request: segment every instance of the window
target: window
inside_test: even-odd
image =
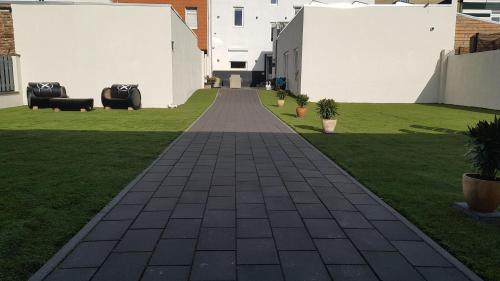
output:
[[[185,9],[185,21],[189,28],[190,27],[192,29],[198,29],[197,10],[197,8],[195,7],[189,7]]]
[[[270,4],[273,5],[277,5],[278,4],[278,0],[270,0]]]
[[[234,69],[246,69],[246,62],[244,61],[231,61],[230,64],[231,64],[231,68]]]
[[[237,27],[242,27],[243,25],[243,8],[241,7],[235,7],[234,10],[234,26]]]

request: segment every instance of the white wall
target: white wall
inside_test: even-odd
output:
[[[300,6],[311,2],[311,0],[278,0],[278,5],[271,5],[269,0],[254,0],[250,1],[240,0],[211,0],[212,7],[210,16],[211,24],[211,34],[213,69],[215,71],[227,71],[232,70],[230,67],[230,61],[247,61],[247,71],[264,71],[265,64],[264,59],[264,53],[272,54],[271,27],[271,22],[286,22],[291,21],[295,14],[294,5]],[[244,7],[244,27],[234,27],[234,7]],[[351,2],[351,0],[323,0],[320,2]],[[373,0],[369,0],[372,4]]]
[[[441,49],[453,49],[456,10],[454,5],[430,5],[425,8],[421,5],[400,6],[394,5],[378,5],[339,7],[316,7],[308,6],[304,8],[302,59],[300,92],[309,95],[313,102],[327,96],[342,102],[375,102],[379,103],[438,102],[439,80],[439,60]],[[278,55],[278,75],[283,70],[283,51],[294,49],[293,43],[289,48],[283,47]],[[286,37],[295,36],[292,32],[284,32],[278,39],[278,45],[290,39]]]
[[[172,40],[174,43],[172,54],[172,77],[173,92],[174,94],[172,104],[176,105],[184,103],[191,95],[196,90],[203,87],[203,52],[197,48],[197,37],[191,30],[182,20],[175,11],[172,10]]]
[[[303,26],[304,12],[302,9],[293,20],[293,21],[288,24],[286,28],[282,31],[282,35],[279,40],[277,46],[277,52],[281,56],[277,60],[281,63],[277,73],[277,77],[287,77],[287,88],[295,93],[300,93],[300,81],[302,57],[303,35]],[[298,56],[296,61],[295,57],[295,52],[298,51]]]
[[[446,87],[444,94],[444,103],[458,105],[472,106],[500,110],[500,50],[491,51],[459,55],[449,55],[447,63]]]
[[[36,4],[12,4],[15,36],[16,40],[16,51],[21,55],[22,91],[30,81],[57,81],[66,86],[68,95],[75,98],[93,97],[95,106],[101,106],[100,95],[103,88],[115,83],[129,83],[138,84],[141,91],[143,107],[154,107],[163,108],[173,103],[175,98],[179,104],[186,99],[187,91],[195,88],[194,84],[185,76],[197,76],[199,72],[185,72],[176,78],[189,84],[187,86],[174,89],[172,77],[173,61],[171,49],[172,33],[172,14],[170,5],[113,4],[70,4],[54,3]],[[180,28],[177,19],[175,23],[176,49],[188,49],[191,55],[195,51],[191,45],[197,39],[190,30]],[[195,68],[192,64],[199,66],[201,62],[191,59],[185,63]]]

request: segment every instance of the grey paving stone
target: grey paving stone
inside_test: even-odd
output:
[[[236,234],[234,228],[202,228],[200,234],[198,243],[197,250],[235,250],[236,246]]]
[[[132,228],[136,229],[145,228],[164,228],[166,225],[171,212],[172,211],[157,211],[153,212],[141,212],[140,214],[134,222],[131,227]]]
[[[330,218],[332,217],[327,209],[321,204],[296,204],[296,207],[299,213],[302,218]]]
[[[279,265],[241,265],[237,267],[238,275],[238,280],[241,281],[283,281],[282,271]]]
[[[176,167],[172,169],[168,175],[170,179],[170,177],[184,177],[189,176],[192,170],[193,169],[187,168],[178,168]],[[194,163],[193,164],[194,166]]]
[[[327,175],[325,176],[330,182],[335,183],[351,183],[351,181],[347,176],[340,174],[334,174],[332,175]]]
[[[138,181],[131,189],[131,191],[138,191],[147,192],[147,191],[151,192],[156,191],[160,184],[159,182],[154,182],[142,181]]]
[[[190,268],[189,266],[149,266],[145,271],[141,280],[142,281],[188,281],[189,278]]]
[[[304,222],[312,238],[344,238],[345,234],[338,225],[333,219],[305,219]]]
[[[181,194],[184,188],[183,186],[160,186],[154,194],[153,197],[169,197],[176,198],[180,197]]]
[[[272,186],[267,186],[262,188],[262,193],[264,196],[265,197],[285,197],[289,196],[289,194],[285,187],[281,186],[276,186],[278,187]]]
[[[190,265],[192,261],[195,250],[196,243],[196,239],[161,239],[158,243],[153,253],[150,261],[150,265]]]
[[[236,202],[235,197],[208,197],[207,205],[207,209],[210,210],[235,210],[236,208]]]
[[[377,281],[379,280],[370,268],[369,266],[365,265],[329,265],[328,269],[334,281]]]
[[[162,236],[164,238],[197,238],[199,231],[201,223],[201,219],[169,219],[166,229]]]
[[[90,232],[86,237],[85,240],[89,241],[110,240],[119,240],[126,231],[130,225],[132,221],[100,221]]]
[[[265,205],[263,204],[237,204],[236,208],[237,217],[240,218],[267,218],[267,214],[266,212]]]
[[[104,218],[104,220],[130,220],[135,219],[135,218],[139,213],[142,210],[143,206],[141,205],[116,205]]]
[[[272,237],[271,227],[268,219],[237,219],[237,238],[261,238]]]
[[[270,238],[258,238],[254,239],[237,239],[237,264],[279,264],[279,260],[274,242],[274,240]]]
[[[367,261],[376,273],[382,280],[395,281],[399,281],[403,280],[408,281],[422,281],[424,280],[420,274],[406,261],[402,255],[396,252],[362,252]]]
[[[204,217],[203,222],[203,226],[206,227],[236,227],[236,216],[235,211],[231,210],[207,210]]]
[[[395,249],[391,245],[377,230],[373,229],[345,229],[346,234],[352,241],[359,250],[364,251],[394,251]]]
[[[291,192],[290,194],[294,202],[298,204],[302,203],[305,204],[310,203],[308,204],[313,204],[317,203],[318,204],[322,202],[318,199],[318,198],[314,192]]]
[[[68,280],[75,281],[88,281],[90,280],[97,269],[98,268],[74,268],[70,269],[57,269],[50,274],[45,280],[46,281],[70,281]]]
[[[153,192],[128,192],[123,198],[120,202],[120,204],[146,204],[153,194]]]
[[[283,184],[283,183],[280,177],[260,177],[260,182],[263,187],[266,186],[282,186]]]
[[[167,176],[162,183],[162,186],[184,186],[186,183],[188,179],[188,177],[173,177]]]
[[[465,281],[469,280],[463,273],[459,271],[455,268],[431,267],[419,267],[418,270],[425,278],[428,281]]]
[[[311,238],[307,232],[305,228],[274,228],[272,229],[274,236],[275,240],[278,250],[282,251],[299,250],[314,250],[316,249]]]
[[[233,176],[219,177],[217,176],[213,178],[211,184],[212,182],[212,185],[226,186],[229,185],[235,185],[236,181],[235,182],[235,177]]]
[[[372,226],[359,212],[339,211],[331,211],[331,213],[342,228],[372,228]]]
[[[185,188],[186,191],[208,191],[210,188],[210,181],[206,180],[191,180],[186,183]]]
[[[264,200],[261,192],[259,191],[238,191],[240,192],[236,192],[236,199],[238,204],[245,203],[264,203]]]
[[[207,199],[208,195],[208,191],[184,191],[181,195],[179,199],[179,203],[205,203]]]
[[[367,219],[372,220],[397,220],[397,219],[388,209],[383,206],[379,205],[356,205],[357,208]],[[354,194],[357,195],[359,194]]]
[[[302,191],[310,191],[312,190],[308,184],[304,181],[286,181],[287,179],[285,178],[285,185],[287,190],[291,192],[297,191],[301,192]]]
[[[333,186],[327,179],[323,178],[306,178],[306,180],[310,186],[317,187],[331,187]]]
[[[302,227],[304,226],[298,212],[294,211],[269,211],[269,216],[272,228],[279,227]]]
[[[205,205],[203,204],[177,204],[171,216],[171,218],[202,218],[204,213]]]
[[[144,181],[161,182],[166,176],[166,174],[162,173],[153,173],[149,172],[145,174],[141,180]]]
[[[282,264],[282,267],[287,281],[329,281],[331,280],[325,267],[319,255],[316,251],[283,251],[279,253]]]
[[[190,280],[202,281],[203,280],[236,280],[236,259],[234,251],[198,251],[195,256]]]
[[[144,209],[146,211],[164,211],[173,210],[178,199],[174,198],[152,198],[149,202]]]
[[[115,251],[121,252],[144,251],[152,251],[161,235],[161,229],[141,229],[137,230],[131,230],[127,231],[115,249]]]
[[[327,197],[319,195],[321,197],[319,197],[323,203],[327,208],[328,209],[332,211],[355,211],[357,210],[347,199],[335,196],[329,196]]]
[[[352,204],[359,205],[378,205],[378,203],[369,195],[365,193],[365,194],[346,193],[345,196]]]
[[[314,241],[321,256],[325,264],[365,264],[364,260],[360,254],[349,240],[350,239],[315,239]]]
[[[296,208],[290,197],[286,196],[288,197],[266,197],[265,200],[266,208],[269,210],[280,210],[284,211],[289,210],[296,210]]]
[[[421,240],[421,238],[417,235],[410,229],[404,224],[400,221],[372,221],[372,223],[380,233],[385,236],[389,240]]]
[[[235,187],[233,186],[212,186],[210,189],[209,196],[224,196],[235,197]]]
[[[154,166],[150,168],[149,172],[154,173],[162,173],[166,175],[172,168],[172,166],[164,165],[154,165]]]
[[[96,242],[83,242],[78,245],[64,260],[61,265],[61,268],[69,268],[92,267],[97,267],[101,265],[116,244],[116,241],[100,241]]]
[[[335,187],[340,191],[344,193],[359,193],[363,194],[366,192],[356,184],[352,183],[335,183]]]
[[[323,176],[323,174],[317,170],[310,170],[300,169],[300,173],[303,174],[301,175],[307,178],[322,178]]]
[[[439,266],[444,267],[452,265],[426,243],[422,241],[392,241],[393,245],[399,250],[402,255],[406,257],[411,264],[415,266]]]
[[[256,173],[236,173],[236,181],[245,181],[254,180],[258,180],[258,174]]]
[[[236,186],[236,191],[260,191],[260,182],[258,181],[238,181],[240,182],[236,182],[235,188]]]
[[[112,253],[102,266],[98,271],[92,281],[108,281],[112,280],[129,281],[135,281],[139,280],[146,266],[151,253]]]

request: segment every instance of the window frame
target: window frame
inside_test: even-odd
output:
[[[234,8],[233,6],[233,27],[239,28],[243,28],[244,26],[244,7],[239,6],[235,6]],[[241,25],[236,25],[236,11],[239,11],[237,10],[241,11]]]
[[[189,28],[193,30],[197,30],[199,28],[198,21],[198,8],[196,7],[185,7],[185,20],[186,24]],[[196,27],[192,27],[188,22],[188,14],[194,15],[194,14],[196,15],[195,20],[196,18]],[[195,11],[195,13],[192,12]]]
[[[280,0],[270,0],[270,5],[273,6],[277,6],[278,5],[278,1]],[[275,1],[275,3],[272,2]]]
[[[247,61],[230,61],[230,67],[231,69],[235,69],[246,70],[247,68]],[[244,63],[244,66],[242,67],[233,67],[233,63]]]

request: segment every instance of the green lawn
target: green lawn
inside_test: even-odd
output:
[[[343,103],[339,105],[340,115],[335,135],[326,135],[321,132],[321,122],[315,111],[315,103],[308,104],[308,115],[303,119],[295,118],[296,102],[288,96],[284,108],[277,108],[275,94],[271,91],[260,91],[259,95],[264,105],[293,128],[310,142],[334,160],[352,175],[378,195],[478,274],[488,280],[500,280],[500,223],[478,223],[449,206],[456,201],[463,201],[461,186],[461,174],[472,170],[464,158],[466,138],[463,134],[467,127],[482,119],[493,119],[495,111],[472,108],[441,105],[406,104],[355,104]]]
[[[216,90],[199,90],[185,104],[173,109],[142,109],[137,111],[117,110],[106,111],[99,109],[89,112],[60,112],[56,113],[49,109],[31,111],[24,107],[0,109],[0,280],[4,281],[25,280],[33,273],[124,187],[130,181],[137,175],[208,107],[216,96]]]

